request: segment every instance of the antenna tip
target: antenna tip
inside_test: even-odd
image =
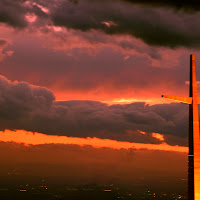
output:
[[[193,54],[189,55],[191,56],[191,60],[195,60],[195,55]]]

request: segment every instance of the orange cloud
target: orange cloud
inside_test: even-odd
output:
[[[153,137],[161,141],[164,141],[164,136],[161,134],[153,132],[152,134],[152,138]]]
[[[52,135],[47,135],[40,133],[35,133],[23,130],[17,130],[13,131],[9,130],[4,130],[6,131],[0,131],[0,141],[6,142],[10,142],[23,143],[27,145],[32,144],[30,145],[47,144],[74,144],[83,146],[84,145],[90,145],[96,148],[106,147],[116,149],[122,149],[120,148],[129,149],[131,148],[138,149],[156,150],[169,151],[180,152],[187,153],[188,151],[188,147],[178,146],[179,145],[172,146],[167,144],[163,142],[162,144],[149,144],[137,143],[125,142],[107,139],[91,138],[89,137],[85,138],[71,137]]]

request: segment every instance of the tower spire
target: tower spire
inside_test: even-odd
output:
[[[193,54],[191,55],[190,56],[190,84],[189,97],[178,97],[174,96],[162,95],[162,97],[170,99],[189,104],[189,143],[188,164],[188,200],[200,200],[200,150],[199,129],[199,122],[198,105],[200,102],[200,98],[197,97],[197,87],[196,78],[195,59],[195,55]]]

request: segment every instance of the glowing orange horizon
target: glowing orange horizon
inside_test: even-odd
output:
[[[107,139],[102,139],[94,137],[94,138],[87,137],[87,138],[70,137],[64,136],[50,135],[46,135],[41,133],[33,132],[22,130],[16,130],[12,131],[10,130],[6,130],[4,131],[0,131],[0,141],[5,142],[10,142],[23,143],[26,145],[30,145],[51,144],[71,144],[83,146],[86,145],[90,145],[94,147],[95,148],[99,148],[106,147],[116,149],[122,149],[120,148],[128,149],[132,148],[137,149],[157,150],[166,151],[170,151],[186,153],[188,152],[188,147],[181,146],[175,145],[177,146],[172,146],[167,144],[164,142],[161,144],[149,144],[139,143],[125,142]]]
[[[159,95],[154,98],[145,97],[141,98],[132,98],[128,96],[125,95],[124,97],[118,97],[118,95],[114,96],[99,95],[87,94],[72,93],[70,94],[66,92],[62,92],[54,91],[53,89],[53,94],[55,95],[56,99],[56,101],[62,101],[81,100],[85,100],[98,101],[104,103],[108,104],[106,105],[122,104],[120,105],[128,104],[136,102],[145,102],[146,104],[153,105],[158,104],[162,104],[166,103],[167,104],[171,103],[171,101],[167,99],[161,100]]]

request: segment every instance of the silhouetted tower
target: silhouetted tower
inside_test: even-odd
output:
[[[200,98],[197,97],[197,89],[196,76],[195,61],[195,57],[194,55],[190,55],[190,82],[189,97],[172,96],[162,95],[162,97],[170,99],[189,104],[189,143],[188,164],[188,200],[200,200],[200,150],[199,131],[199,120],[198,109],[198,105],[200,102]]]

